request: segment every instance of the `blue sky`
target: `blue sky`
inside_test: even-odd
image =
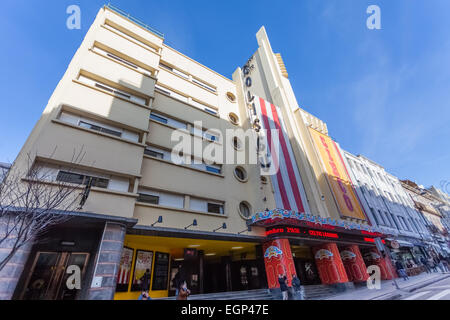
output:
[[[450,0],[421,1],[417,0],[355,0],[239,1],[233,0],[213,1],[193,0],[187,1],[117,0],[112,3],[166,34],[166,43],[207,66],[228,77],[253,54],[257,47],[255,34],[261,25],[265,25],[275,52],[282,53],[297,99],[303,108],[326,122],[331,136],[345,149],[355,154],[362,154],[384,166],[386,170],[402,179],[408,178],[426,186],[433,184],[439,187],[443,180],[450,181],[450,18]],[[0,162],[12,162],[41,114],[48,100],[101,6],[107,2],[98,0],[72,1],[3,0],[0,15],[0,35],[2,42],[0,53],[0,93],[1,97],[0,140]],[[68,30],[66,26],[66,8],[73,3],[79,5],[82,13],[82,30]],[[366,25],[366,9],[371,3],[381,7],[382,30],[367,30]]]

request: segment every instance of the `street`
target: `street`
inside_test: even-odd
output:
[[[430,285],[420,289],[412,293],[407,294],[401,297],[399,300],[450,300],[450,277],[443,280]]]

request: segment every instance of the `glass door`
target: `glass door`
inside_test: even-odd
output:
[[[79,290],[74,289],[70,290],[67,286],[68,277],[73,273],[67,275],[66,270],[68,266],[77,265],[80,269],[80,282],[81,282],[89,257],[88,253],[51,252],[50,252],[38,252],[34,262],[24,291],[21,296],[21,299],[28,300],[74,300]]]

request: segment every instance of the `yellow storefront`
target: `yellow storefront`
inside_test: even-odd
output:
[[[171,280],[181,264],[191,268],[188,273],[193,276],[189,278],[188,285],[194,287],[194,281],[203,283],[198,285],[197,292],[227,291],[224,284],[218,284],[214,287],[211,283],[216,279],[209,279],[209,275],[221,272],[228,263],[230,272],[229,279],[233,284],[233,290],[240,290],[247,289],[238,282],[243,281],[251,288],[263,286],[264,282],[259,279],[265,275],[260,265],[263,261],[262,258],[256,263],[258,256],[256,249],[260,243],[250,242],[241,242],[183,238],[136,235],[126,235],[124,245],[121,262],[118,273],[118,279],[114,300],[137,300],[141,292],[141,285],[139,281],[146,269],[150,269],[151,273],[149,292],[151,299],[172,296],[174,292]],[[189,262],[187,256],[191,251],[194,256]],[[201,264],[201,271],[194,270]]]

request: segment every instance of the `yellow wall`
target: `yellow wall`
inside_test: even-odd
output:
[[[130,282],[128,288],[128,292],[117,292],[114,297],[114,300],[137,300],[141,292],[139,291],[134,292],[130,292],[132,280],[134,276],[134,268],[136,256],[136,250],[141,249],[139,250],[153,251],[152,274],[149,293],[151,298],[159,298],[168,296],[168,290],[156,291],[151,290],[153,282],[153,276],[155,257],[155,252],[170,253],[170,249],[166,247],[162,246],[158,243],[151,242],[147,241],[142,241],[147,237],[139,236],[131,236],[127,235],[124,242],[124,246],[128,247],[134,250],[132,265],[131,267],[132,273],[130,277]],[[169,265],[169,274],[170,272],[170,263]],[[171,258],[169,255],[169,262]],[[168,285],[169,288],[169,282]]]

